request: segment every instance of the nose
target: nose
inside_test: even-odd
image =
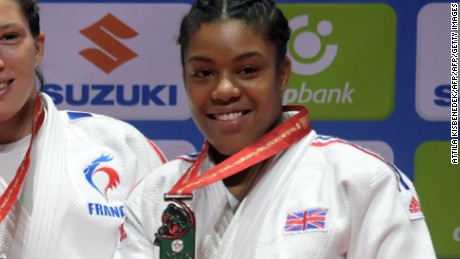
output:
[[[222,77],[218,82],[218,83],[216,87],[212,93],[212,99],[215,100],[219,100],[225,102],[231,101],[232,100],[240,96],[240,89],[227,77]]]

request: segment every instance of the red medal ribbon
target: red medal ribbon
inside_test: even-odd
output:
[[[30,157],[32,149],[32,145],[35,137],[40,128],[44,121],[45,115],[44,109],[43,105],[39,96],[37,96],[34,111],[34,119],[32,127],[32,132],[30,144],[25,156],[18,169],[14,178],[0,198],[0,223],[4,220],[13,206],[19,194],[25,179],[28,170],[30,165]]]
[[[178,181],[173,187],[167,195],[177,196],[178,195],[191,195],[194,190],[236,174],[280,152],[295,143],[308,134],[311,130],[311,125],[308,114],[308,110],[303,106],[284,106],[282,111],[298,111],[298,113],[279,125],[252,144],[231,156],[211,169],[199,175],[198,174],[207,152],[209,143],[205,141],[203,148],[197,160]]]

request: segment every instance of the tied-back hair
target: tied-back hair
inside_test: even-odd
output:
[[[40,21],[39,8],[37,2],[34,0],[13,0],[17,2],[21,9],[22,13],[27,20],[31,34],[34,38],[37,38],[40,34]],[[39,90],[42,91],[44,86],[44,78],[40,68],[37,67],[35,70],[36,77],[38,81],[39,85]]]
[[[287,43],[290,37],[291,33],[287,19],[273,0],[197,0],[192,6],[188,14],[182,20],[180,28],[180,34],[177,42],[180,46],[181,52],[181,62],[184,67],[184,56],[190,40],[191,36],[199,30],[203,24],[220,21],[238,20],[243,22],[252,28],[256,33],[260,33],[265,40],[275,45],[277,53],[277,64],[279,66],[286,55],[287,47]]]

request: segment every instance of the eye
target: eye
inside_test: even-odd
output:
[[[208,78],[212,76],[214,74],[209,70],[205,69],[201,69],[203,70],[200,70],[194,73],[193,76],[200,78]]]
[[[240,70],[238,74],[240,74],[242,76],[249,76],[253,75],[259,71],[260,70],[255,67],[244,67],[244,68]]]
[[[19,38],[19,35],[15,33],[6,33],[8,34],[4,34],[0,39],[2,41],[10,42],[15,40]]]
[[[19,35],[13,34],[6,34],[4,38],[8,40],[16,39],[18,36]]]

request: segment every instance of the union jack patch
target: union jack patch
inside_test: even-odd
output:
[[[319,230],[326,231],[326,225],[325,223],[327,215],[327,209],[323,208],[317,208],[313,209],[309,209],[304,211],[289,213],[287,214],[287,218],[284,227],[284,233],[301,233],[309,231]]]

